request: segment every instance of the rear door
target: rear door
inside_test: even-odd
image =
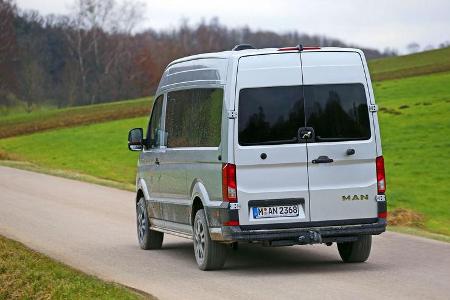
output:
[[[281,53],[279,54],[249,56],[240,58],[238,68],[236,96],[236,102],[235,106],[238,111],[238,117],[235,126],[234,142],[235,148],[236,176],[238,189],[237,194],[240,206],[239,215],[239,221],[241,225],[258,225],[278,223],[310,222],[306,144],[298,142],[298,129],[304,126],[304,108],[303,93],[301,83],[302,77],[299,53]],[[279,215],[268,218],[261,218],[255,215],[254,207],[269,210],[274,206],[299,207],[298,213],[287,208],[277,212]]]
[[[315,137],[307,143],[308,160],[310,221],[327,221],[365,219],[377,217],[377,204],[375,198],[377,193],[376,176],[376,146],[372,115],[367,108],[370,104],[369,92],[361,57],[357,52],[301,52],[305,106],[305,118],[306,126],[313,128]]]

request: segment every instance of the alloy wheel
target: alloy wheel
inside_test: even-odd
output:
[[[143,242],[145,234],[147,229],[147,225],[144,208],[142,205],[139,205],[138,207],[137,226],[138,236],[139,242]]]
[[[205,253],[205,228],[203,224],[199,218],[196,223],[194,229],[195,230],[194,237],[195,254],[197,259],[199,262],[203,262]]]

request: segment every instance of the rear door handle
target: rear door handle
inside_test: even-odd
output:
[[[335,161],[327,156],[320,156],[316,159],[312,160],[313,165],[314,164],[325,163],[333,163],[331,162]]]

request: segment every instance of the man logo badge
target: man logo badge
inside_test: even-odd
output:
[[[367,195],[345,195],[347,196],[342,196],[342,201],[350,201],[365,200],[369,200],[369,196]]]

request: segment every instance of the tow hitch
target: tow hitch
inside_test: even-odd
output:
[[[306,232],[302,235],[298,237],[298,244],[303,245],[307,244],[311,244],[322,243],[322,238],[319,232],[311,231],[307,231],[309,232]]]
[[[306,231],[308,232],[303,232],[297,239],[279,240],[269,241],[263,242],[264,247],[265,246],[274,247],[287,246],[298,245],[302,245],[313,244],[322,243],[322,238],[319,232],[311,231]]]

